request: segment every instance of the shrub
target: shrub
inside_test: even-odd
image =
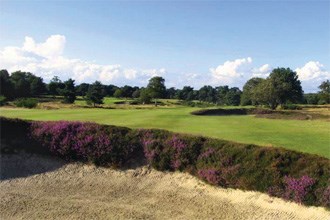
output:
[[[22,98],[17,100],[13,103],[18,107],[31,108],[35,108],[37,106],[38,102],[36,99],[32,98]]]
[[[133,151],[139,145],[132,140],[128,134],[130,130],[125,128],[119,128],[108,126],[103,126],[93,123],[71,122],[60,121],[58,122],[33,122],[31,126],[32,130],[31,134],[34,139],[42,143],[42,145],[49,147],[52,152],[67,159],[76,159],[93,162],[99,165],[121,165],[127,161],[128,161]]]
[[[303,108],[301,106],[294,104],[285,104],[287,105],[282,105],[281,108],[285,110],[300,110]]]
[[[220,181],[220,172],[218,170],[214,169],[203,169],[198,171],[198,175],[200,178],[205,180],[210,183],[214,185],[218,185]]]
[[[305,199],[306,195],[311,191],[311,187],[315,184],[315,180],[309,176],[305,175],[300,178],[295,178],[287,176],[284,177],[285,189],[284,194],[284,198],[295,201],[295,202],[302,203]]]
[[[6,97],[4,96],[0,96],[0,106],[2,106],[6,104]]]

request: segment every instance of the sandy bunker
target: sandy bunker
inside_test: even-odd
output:
[[[2,155],[1,159],[0,206],[0,219],[127,219],[330,219],[330,213],[323,208],[307,207],[270,197],[264,194],[255,192],[244,192],[240,190],[223,189],[210,186],[187,174],[179,173],[165,173],[156,171],[145,166],[124,170],[114,170],[76,163],[67,164],[57,159],[32,155],[21,154],[17,155]]]

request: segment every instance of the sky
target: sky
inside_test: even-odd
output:
[[[274,67],[288,67],[297,72],[305,92],[316,92],[321,82],[330,78],[330,1],[175,1],[85,1],[81,0],[61,1],[0,1],[0,68],[12,72],[17,70],[28,71],[42,77],[47,82],[55,75],[64,81],[72,77],[76,84],[98,80],[105,84],[146,86],[152,76],[164,76],[166,86],[180,88],[186,85],[192,86],[197,89],[204,85],[220,86],[227,85],[241,88],[250,77],[267,77]]]

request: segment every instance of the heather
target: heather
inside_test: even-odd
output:
[[[138,156],[141,161],[145,160],[152,167],[159,170],[188,172],[209,183],[216,186],[258,191],[303,204],[330,207],[330,163],[329,159],[314,155],[292,151],[280,148],[261,147],[249,144],[240,144],[228,141],[185,134],[181,134],[155,129],[140,129],[136,130],[87,122],[69,122],[65,121],[55,122],[31,122],[1,118],[1,143],[5,143],[7,150],[3,150],[3,144],[1,144],[1,152],[10,152],[9,147],[23,146],[21,144],[11,145],[16,136],[16,143],[20,140],[34,145],[40,152],[47,151],[68,160],[76,160],[93,163],[103,166],[109,166],[122,167]],[[31,144],[24,144],[25,148],[29,151]]]
[[[127,162],[134,153],[134,151],[138,145],[129,135],[129,129],[98,125],[99,124],[92,123],[72,122],[61,121],[57,122],[33,122],[31,126],[31,137],[50,149],[50,151],[66,159],[75,159],[93,162],[100,165],[108,165],[119,166]]]

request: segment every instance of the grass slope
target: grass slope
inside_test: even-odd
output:
[[[290,149],[319,155],[330,158],[330,140],[329,136],[330,128],[330,123],[325,121],[310,121],[306,120],[302,121],[294,120],[274,120],[258,118],[249,115],[245,116],[195,116],[189,113],[197,108],[182,107],[164,108],[160,107],[156,109],[88,109],[84,108],[51,110],[37,109],[1,108],[0,113],[1,116],[34,120],[58,120],[91,121],[103,124],[109,124],[134,128],[159,128],[177,132],[197,134],[244,143],[251,143],[266,146],[278,146]]]

